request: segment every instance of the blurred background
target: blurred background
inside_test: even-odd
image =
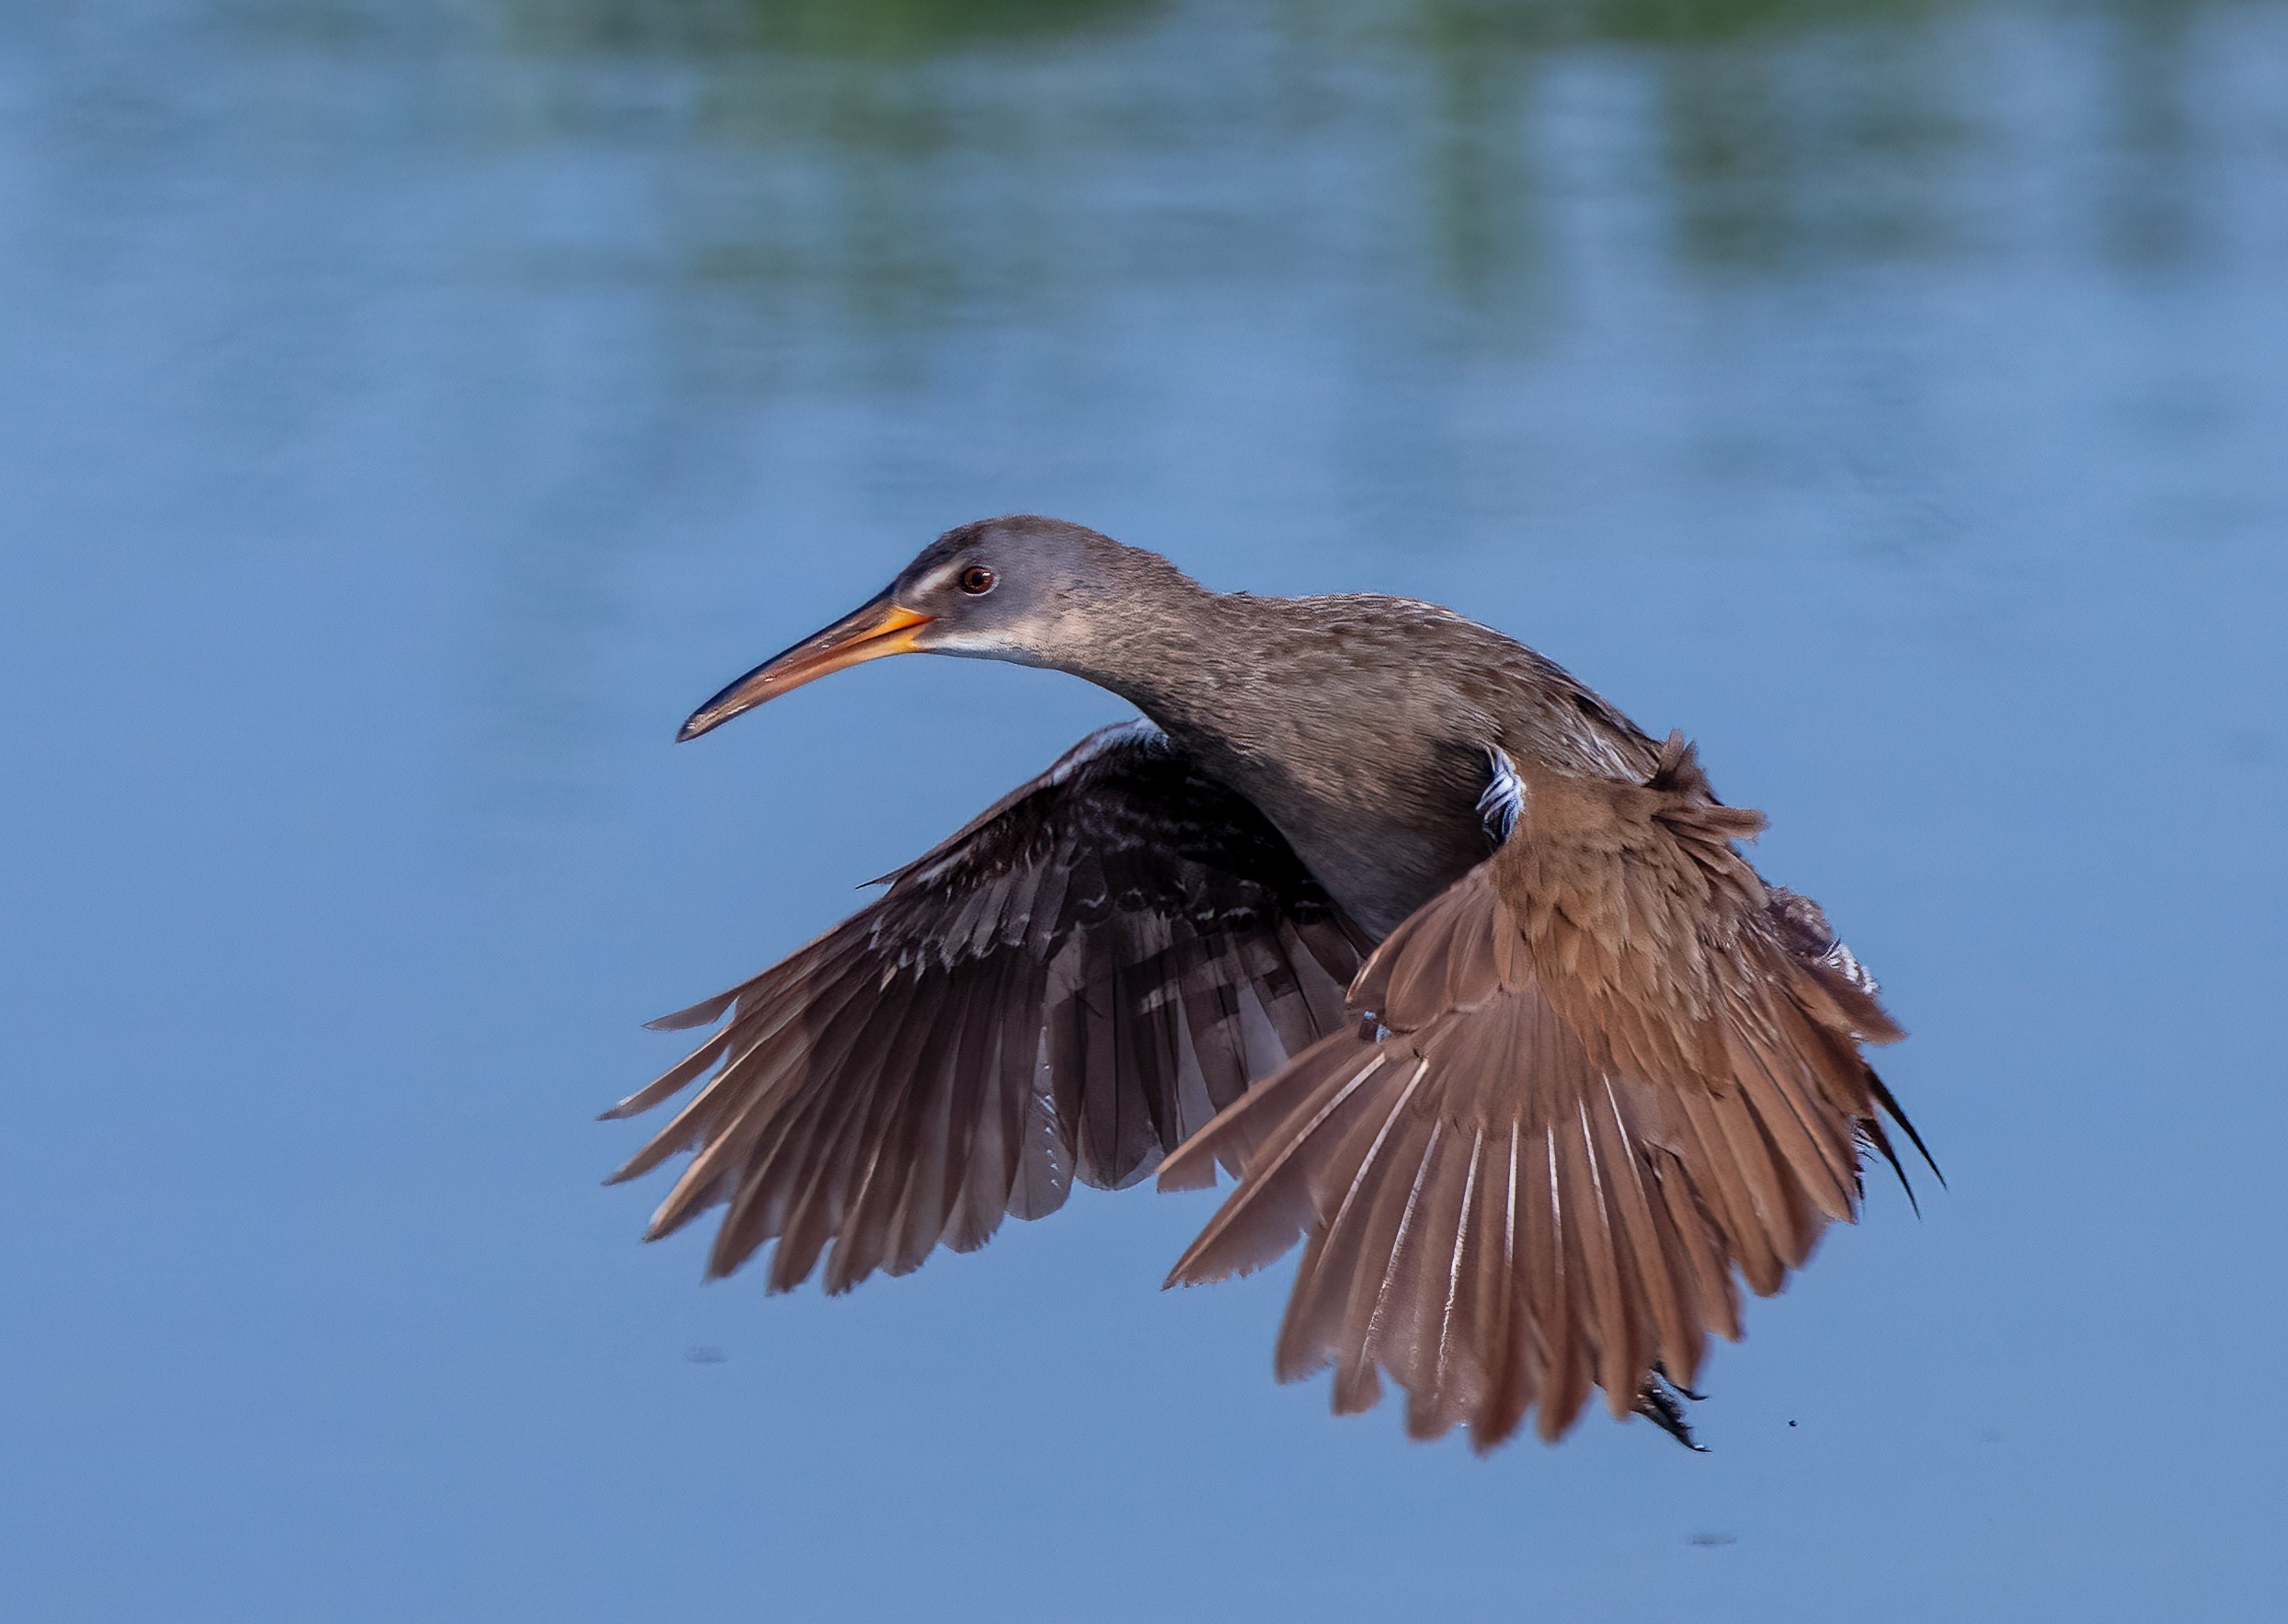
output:
[[[9,1169],[0,1186],[0,1553],[9,1614],[28,1619],[1004,1618],[2275,1618],[2284,1485],[2281,993],[2288,492],[2288,9],[2246,0],[0,0],[0,1033]],[[597,1187],[649,1128],[589,1119],[682,1051],[637,1023],[738,979],[849,910],[854,884],[916,853],[1122,706],[1068,678],[963,661],[895,660],[819,685],[683,749],[674,725],[727,678],[863,599],[941,528],[1020,508],[1088,521],[1231,589],[1397,591],[1452,603],[1563,660],[1654,732],[1687,728],[1726,796],[1772,814],[1757,862],[1825,902],[1916,1035],[1884,1067],[1952,1180],[1913,1214],[1892,1183],[1707,1372],[1706,1458],[1594,1415],[1561,1447],[1406,1444],[1394,1407],[1344,1423],[1267,1373],[1286,1273],[1164,1297],[1157,1283],[1212,1199],[1081,1192],[1061,1214],[839,1300],[699,1280],[704,1235],[637,1244],[663,1185]]]

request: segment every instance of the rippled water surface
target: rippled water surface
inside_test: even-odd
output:
[[[0,1545],[12,1614],[51,1619],[837,1618],[2252,1618],[2272,1616],[2288,1443],[2269,1356],[2282,1339],[2282,831],[2288,450],[2288,10],[2266,4],[1900,0],[433,0],[66,5],[0,4],[0,993],[11,1156],[0,1190]],[[1267,1377],[1278,1276],[1163,1297],[1156,1285],[1207,1198],[1103,1195],[842,1300],[699,1282],[702,1238],[635,1244],[657,1187],[598,1188],[642,1130],[589,1118],[679,1051],[636,1024],[739,977],[840,917],[856,882],[916,852],[1121,706],[1069,679],[973,662],[897,660],[822,684],[684,749],[672,726],[726,678],[867,595],[939,528],[1011,508],[1068,514],[1251,590],[1390,589],[1451,602],[1566,661],[1654,731],[1691,731],[1726,795],[1773,815],[1759,862],[1826,902],[1916,1035],[1886,1067],[1949,1172],[1916,1219],[1891,1186],[1709,1371],[1705,1458],[1594,1417],[1560,1449],[1407,1446],[1390,1410],[1346,1423]]]

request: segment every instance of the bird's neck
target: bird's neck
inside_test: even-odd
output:
[[[1247,636],[1237,623],[1231,598],[1185,581],[1185,590],[1170,601],[1153,604],[1151,612],[1104,621],[1086,649],[1073,651],[1055,662],[1059,668],[1125,698],[1174,736],[1230,735],[1241,693],[1251,686],[1261,659],[1251,660]]]
[[[1202,591],[1173,616],[1160,613],[1113,632],[1087,659],[1063,667],[1127,698],[1161,727],[1197,769],[1245,797],[1279,829],[1312,875],[1360,926],[1379,936],[1484,856],[1487,846],[1477,802],[1486,769],[1482,747],[1448,740],[1447,706],[1407,702],[1443,695],[1441,684],[1386,661],[1356,659],[1344,642],[1344,613],[1314,600],[1223,597]]]

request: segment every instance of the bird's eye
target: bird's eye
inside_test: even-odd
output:
[[[958,586],[963,592],[972,595],[983,595],[990,592],[996,584],[996,577],[993,571],[982,566],[972,565],[962,571],[958,578]]]

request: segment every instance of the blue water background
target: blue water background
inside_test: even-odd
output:
[[[836,1618],[2254,1619],[2277,1618],[2288,1453],[2282,791],[2288,781],[2288,8],[2221,0],[1334,0],[1334,4],[648,0],[6,0],[0,30],[0,1612],[36,1620]],[[1825,901],[1915,1035],[1885,1065],[1952,1181],[1914,1217],[1893,1185],[1707,1371],[1706,1458],[1594,1416],[1561,1448],[1407,1445],[1393,1408],[1347,1422],[1267,1373],[1285,1274],[1168,1296],[1157,1285],[1210,1198],[1104,1195],[840,1301],[699,1281],[704,1237],[636,1242],[662,1185],[598,1187],[646,1129],[589,1119],[681,1051],[637,1024],[746,975],[853,907],[852,884],[909,857],[1122,707],[1070,679],[968,661],[894,660],[833,680],[682,749],[673,725],[731,674],[864,598],[938,529],[1012,508],[1072,516],[1253,591],[1386,589],[1449,602],[1562,659],[1655,732],[1685,727],[1727,796],[1771,814],[1762,866]]]

